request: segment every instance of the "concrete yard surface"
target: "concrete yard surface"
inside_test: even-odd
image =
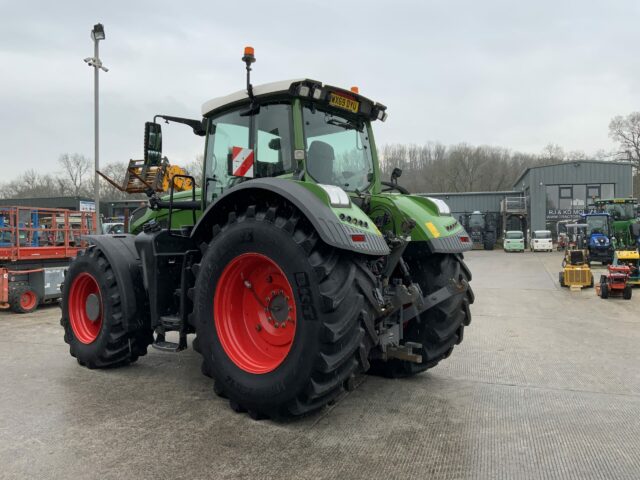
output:
[[[0,311],[0,479],[80,479],[252,479],[269,478],[332,479],[530,479],[636,479],[640,477],[640,288],[629,302],[617,297],[602,301],[591,288],[574,293],[557,285],[561,253],[506,253],[498,251],[472,251],[466,256],[472,272],[476,303],[472,306],[473,322],[451,357],[425,374],[400,381],[362,375],[357,389],[315,415],[288,422],[258,421],[232,411],[225,400],[214,395],[211,380],[201,374],[199,355],[190,349],[174,355],[152,350],[132,366],[111,370],[89,370],[78,365],[64,344],[58,306],[43,307],[29,316]]]

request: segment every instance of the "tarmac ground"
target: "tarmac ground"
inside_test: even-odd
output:
[[[228,402],[214,395],[211,380],[201,375],[199,355],[190,349],[174,355],[153,350],[129,367],[110,370],[90,370],[80,367],[69,354],[59,322],[60,310],[53,304],[26,316],[0,311],[0,479],[143,479],[334,478],[357,479],[534,479],[639,479],[640,471],[640,288],[629,302],[620,298],[599,299],[592,288],[573,293],[557,284],[561,253],[505,253],[499,250],[470,252],[466,258],[472,271],[476,303],[472,306],[473,322],[451,357],[425,374],[398,381],[362,375],[357,388],[317,414],[290,422],[257,421],[229,409]]]

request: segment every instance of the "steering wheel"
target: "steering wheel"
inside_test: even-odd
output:
[[[401,186],[394,183],[385,181],[381,181],[381,184],[387,188],[382,189],[382,192],[384,192],[396,190],[402,194],[410,194],[410,192],[405,188]]]

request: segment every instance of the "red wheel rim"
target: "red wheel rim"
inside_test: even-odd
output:
[[[292,346],[296,329],[296,317],[295,302],[291,286],[285,274],[274,261],[264,255],[256,253],[247,253],[234,258],[225,268],[220,276],[214,297],[214,322],[219,339],[226,354],[235,365],[244,371],[255,374],[261,374],[273,371],[285,360]]]
[[[71,285],[69,294],[68,305],[68,310],[71,327],[77,339],[84,344],[89,344],[96,340],[102,325],[102,304],[100,290],[97,282],[91,274],[83,272],[76,277]],[[98,307],[97,314],[92,311],[90,303],[96,301],[97,297]]]
[[[37,298],[34,292],[30,291],[26,291],[21,295],[19,300],[20,302],[20,306],[25,310],[31,310],[36,306]]]

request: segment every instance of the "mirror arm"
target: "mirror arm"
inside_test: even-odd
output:
[[[198,120],[172,116],[162,115],[154,115],[154,123],[158,123],[156,121],[157,118],[161,118],[167,122],[181,123],[189,126],[193,129],[193,133],[199,136],[205,136],[206,130],[204,124],[204,120]]]

